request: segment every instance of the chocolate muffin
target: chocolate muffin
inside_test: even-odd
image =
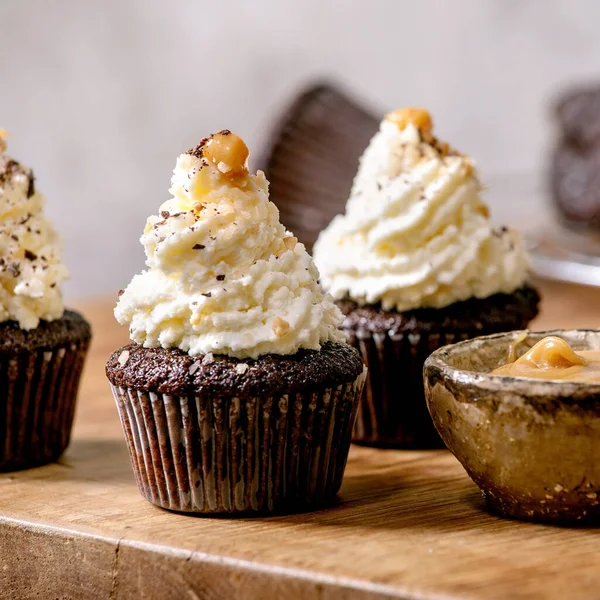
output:
[[[495,228],[490,224],[489,212],[481,197],[481,188],[472,160],[433,136],[431,116],[424,109],[403,109],[387,115],[364,153],[343,215],[338,215],[321,234],[313,250],[324,288],[334,296],[346,316],[343,327],[350,335],[350,342],[359,350],[370,371],[359,412],[353,440],[378,445],[432,447],[442,444],[427,412],[423,390],[422,369],[426,357],[440,345],[468,337],[525,327],[537,313],[538,294],[528,286],[529,262],[518,234],[506,228]]]
[[[42,211],[45,200],[36,189],[33,172],[5,154],[6,145],[0,130],[0,246],[2,250],[0,260],[0,436],[3,441],[0,445],[0,470],[7,471],[35,466],[57,459],[68,445],[81,373],[91,335],[89,325],[79,313],[64,310],[60,287],[61,283],[69,275],[60,258],[60,239]]]
[[[600,229],[600,85],[584,88],[576,88],[568,91],[556,102],[555,113],[559,131],[557,143],[551,158],[550,189],[554,203],[565,223],[570,226],[588,226],[594,229]]]
[[[139,488],[149,501],[163,507],[186,512],[243,512],[289,510],[317,504],[335,496],[341,485],[356,412],[357,383],[364,368],[358,353],[346,344],[325,343],[320,351],[302,350],[291,356],[270,355],[245,360],[216,355],[192,356],[177,349],[145,348],[138,345],[127,346],[114,353],[108,361],[106,371],[113,387]]]
[[[317,281],[318,274],[304,246],[281,225],[277,209],[268,199],[268,183],[263,174],[249,175],[247,167],[248,150],[240,137],[225,130],[206,139],[178,159],[172,181],[172,198],[160,207],[158,216],[149,217],[142,241],[146,251],[148,270],[136,276],[119,298],[114,314],[119,322],[128,325],[133,343],[113,353],[105,369],[116,400],[139,489],[146,499],[162,508],[193,513],[268,513],[317,506],[333,498],[341,484],[358,403],[367,373],[359,354],[347,344],[339,326],[344,318],[331,297],[322,293]]]
[[[90,325],[79,313],[66,310],[62,318],[49,322],[43,321],[34,329],[25,332],[15,321],[8,321],[0,324],[0,419],[0,436],[3,442],[0,446],[0,470],[14,470],[43,464],[57,459],[67,447],[69,442],[80,378],[91,337]]]

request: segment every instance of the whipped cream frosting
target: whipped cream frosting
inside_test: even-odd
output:
[[[488,210],[482,198],[482,188],[471,159],[433,137],[431,119],[425,110],[404,108],[386,117],[361,158],[359,167],[344,214],[337,216],[321,234],[314,248],[314,256],[324,287],[337,299],[348,297],[361,305],[381,303],[383,309],[402,311],[428,307],[439,308],[474,297],[483,298],[499,293],[512,293],[527,281],[530,264],[518,233],[506,228],[494,228],[490,222]]]
[[[23,330],[35,329],[41,320],[50,321],[61,318],[65,312],[61,292],[61,284],[68,276],[68,272],[61,260],[61,241],[53,227],[43,214],[45,199],[36,189],[33,171],[7,156],[4,134],[0,129],[0,321],[16,321]]]
[[[226,130],[202,141],[199,146],[179,156],[172,178],[170,191],[172,198],[159,207],[158,215],[149,216],[141,241],[145,249],[147,269],[134,277],[119,299],[114,313],[118,321],[129,326],[131,338],[137,343],[147,347],[179,348],[191,355],[223,354],[239,358],[254,358],[270,353],[284,355],[296,353],[300,349],[319,349],[325,341],[344,341],[344,334],[338,329],[343,318],[330,296],[322,293],[318,280],[318,272],[306,249],[280,224],[278,208],[269,200],[267,180],[262,172],[252,175],[247,170],[248,151],[242,139]]]

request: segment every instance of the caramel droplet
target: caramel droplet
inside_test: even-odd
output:
[[[276,317],[273,321],[272,328],[276,336],[281,337],[285,335],[290,329],[290,325],[286,320]]]
[[[0,127],[0,152],[4,152],[5,151],[7,146],[6,141],[5,141],[8,136],[8,132]]]
[[[424,133],[431,133],[433,126],[431,116],[427,110],[420,108],[405,108],[403,109],[399,109],[388,114],[385,118],[388,121],[396,124],[399,130],[402,130],[406,128],[408,124],[412,124]]]
[[[239,175],[247,172],[248,168],[247,164],[249,155],[249,150],[242,138],[237,135],[226,130],[212,136],[205,144],[202,152],[205,159],[217,167],[222,174],[229,176]]]

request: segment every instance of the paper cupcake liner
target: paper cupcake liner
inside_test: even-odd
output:
[[[85,341],[57,349],[26,352],[10,357],[4,356],[0,358],[0,470],[5,471],[26,468],[47,463],[57,459],[68,446],[72,426],[79,383],[89,342]]]
[[[449,333],[424,335],[415,333],[404,334],[372,333],[365,331],[352,332],[348,342],[358,349],[364,362],[369,369],[362,399],[359,405],[353,436],[355,442],[379,445],[425,447],[443,447],[443,443],[434,427],[426,406],[422,373],[425,360],[438,347],[480,335],[480,332],[464,332],[459,335]]]
[[[281,221],[310,251],[319,234],[329,223],[334,216],[343,212],[358,165],[358,160],[378,128],[379,120],[341,90],[330,84],[314,85],[302,93],[286,109],[269,137],[270,141],[258,165],[266,174],[270,182],[270,198],[279,208]]]
[[[235,397],[175,396],[112,386],[129,450],[132,465],[140,492],[149,501],[163,508],[190,513],[233,513],[274,512],[318,505],[335,496],[341,485],[358,404],[366,376],[366,370],[354,382],[323,390],[274,397],[242,399]]]

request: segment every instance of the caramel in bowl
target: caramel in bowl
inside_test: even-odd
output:
[[[489,509],[505,516],[522,519],[566,523],[600,521],[600,382],[582,382],[565,379],[563,369],[580,369],[577,356],[584,356],[587,365],[600,351],[600,330],[560,330],[547,332],[516,331],[477,338],[439,349],[427,359],[424,369],[426,400],[435,426],[445,443],[483,492]],[[535,369],[537,364],[556,372],[536,378],[491,373],[516,359],[517,360],[530,353],[520,364]],[[545,355],[543,346],[529,353],[536,344],[550,335],[560,339]],[[573,355],[567,351],[569,345],[574,351]]]

